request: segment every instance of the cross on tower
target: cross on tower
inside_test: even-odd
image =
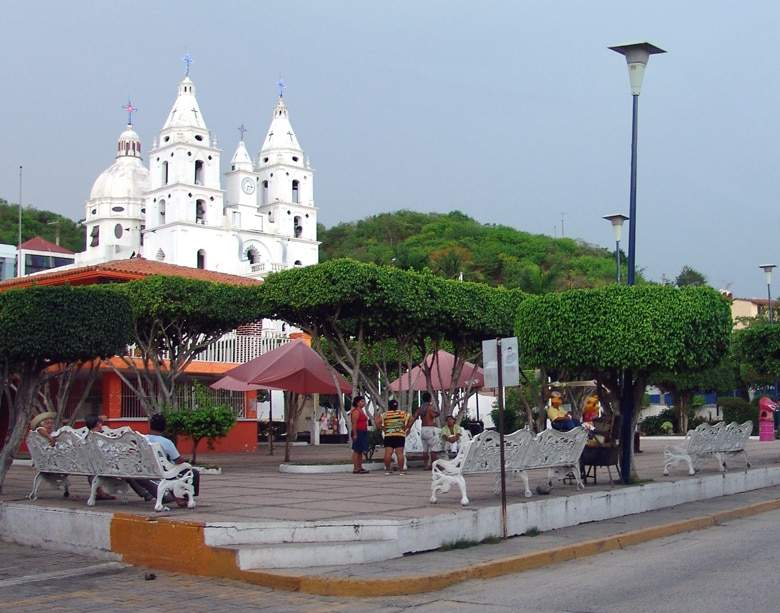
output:
[[[247,131],[248,131],[245,127],[243,123],[237,128],[240,134],[240,137],[241,141],[244,141],[244,136]]]
[[[185,76],[189,76],[190,71],[190,67],[193,62],[193,58],[189,52],[188,52],[183,56],[182,61],[185,63],[186,67]]]
[[[279,98],[283,97],[284,91],[286,89],[286,85],[282,77],[280,76],[278,81],[277,82],[277,86],[279,89]]]
[[[292,131],[288,131],[287,134],[290,138],[291,143],[293,141],[293,137],[294,135]]]
[[[198,111],[194,106],[191,110],[195,116],[196,121],[197,121],[198,115]]]
[[[128,125],[132,125],[132,113],[138,110],[137,107],[132,106],[132,102],[128,98],[128,103],[124,106],[121,108],[124,110],[128,113]]]

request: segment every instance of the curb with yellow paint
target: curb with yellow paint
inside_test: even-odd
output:
[[[309,575],[239,569],[236,550],[207,546],[204,541],[204,524],[142,517],[129,514],[114,514],[111,523],[111,550],[128,563],[169,571],[238,580],[276,589],[328,596],[361,597],[389,596],[436,591],[469,579],[483,579],[535,569],[554,564],[599,554],[686,532],[712,527],[727,521],[748,517],[780,508],[780,498],[715,513],[534,552],[506,557],[450,570],[421,575],[365,578]]]

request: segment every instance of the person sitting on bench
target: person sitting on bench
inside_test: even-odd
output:
[[[547,410],[547,415],[553,429],[564,432],[572,429],[581,425],[580,421],[573,418],[570,413],[561,408],[562,402],[562,397],[560,392],[552,392],[550,399],[550,406]]]

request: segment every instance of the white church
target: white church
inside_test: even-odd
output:
[[[242,138],[223,177],[216,137],[209,131],[197,100],[195,86],[188,74],[179,84],[177,96],[161,130],[148,154],[148,167],[143,163],[140,140],[132,125],[132,106],[128,103],[128,125],[118,138],[115,162],[94,181],[86,208],[87,248],[77,256],[77,265],[88,265],[139,256],[150,260],[256,278],[287,268],[318,263],[317,220],[313,193],[313,172],[292,128],[282,90],[276,103],[264,142],[253,161]]]

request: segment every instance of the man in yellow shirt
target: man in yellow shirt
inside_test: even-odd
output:
[[[573,419],[570,413],[561,408],[562,402],[562,397],[560,392],[551,392],[550,406],[547,410],[547,416],[551,423],[553,429],[560,431],[568,431],[582,424],[578,420]]]
[[[405,475],[406,471],[404,450],[405,446],[405,438],[411,427],[410,414],[400,409],[397,400],[391,399],[388,403],[388,410],[383,414],[378,415],[376,421],[384,436],[384,455],[385,475],[391,475],[392,454],[395,453],[400,475]]]

